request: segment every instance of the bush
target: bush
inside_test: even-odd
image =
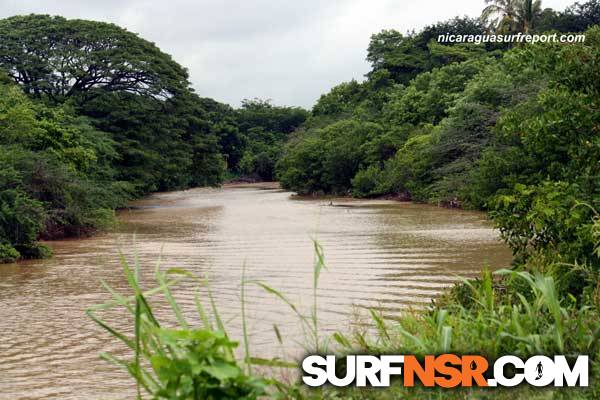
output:
[[[24,259],[40,259],[49,258],[52,256],[52,252],[49,247],[39,243],[33,243],[29,244],[20,244],[15,246]]]
[[[230,339],[220,318],[212,297],[210,299],[213,323],[205,313],[201,300],[197,297],[196,302],[199,318],[202,322],[202,327],[194,328],[190,326],[172,295],[170,287],[183,279],[192,277],[189,273],[179,270],[170,270],[162,272],[158,263],[155,274],[158,287],[145,293],[139,285],[138,274],[140,267],[137,262],[133,269],[122,256],[121,261],[127,280],[134,295],[130,297],[122,296],[112,289],[113,299],[107,303],[87,309],[88,316],[117,339],[124,343],[133,354],[130,360],[116,358],[108,354],[103,354],[103,358],[127,370],[137,383],[137,398],[142,398],[141,393],[146,392],[154,399],[182,400],[195,399],[256,399],[267,394],[267,389],[276,382],[253,375],[250,370],[250,358],[247,352],[243,361],[238,361],[235,354],[238,343]],[[133,337],[118,331],[99,318],[98,313],[114,307],[121,307],[127,311],[135,328]],[[171,305],[173,314],[178,322],[178,327],[166,328],[156,318],[150,302],[150,293],[163,295],[165,300]]]
[[[0,243],[0,263],[9,263],[14,262],[21,258],[21,255],[15,248],[8,244],[4,243]]]
[[[383,194],[385,191],[383,188],[383,173],[377,166],[373,165],[365,169],[360,170],[352,180],[353,191],[353,195],[357,197],[371,197]]]
[[[12,189],[0,191],[0,243],[6,243],[13,247],[20,245],[29,245],[33,244],[42,230],[45,216],[42,203],[29,197],[24,193],[18,190]]]
[[[382,135],[382,127],[378,124],[350,119],[339,121],[322,129],[318,129],[304,133],[298,140],[290,143],[277,167],[278,173],[283,187],[302,193],[319,192],[327,192],[341,194],[347,194],[352,188],[352,180],[359,170],[367,161],[370,141]]]
[[[500,231],[502,236],[520,259],[524,260],[531,255],[542,253],[555,258],[560,257],[563,262],[588,264],[600,271],[600,255],[595,250],[597,243],[593,232],[599,218],[592,207],[584,203],[585,199],[578,185],[564,182],[543,182],[538,185],[526,186],[518,183],[509,194],[500,194],[495,197],[492,210],[490,214]]]

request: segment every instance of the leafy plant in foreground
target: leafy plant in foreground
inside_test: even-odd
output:
[[[215,325],[210,321],[198,295],[196,298],[197,311],[203,326],[195,329],[187,321],[182,311],[172,295],[170,288],[183,279],[193,277],[188,272],[172,268],[163,273],[158,262],[154,275],[159,286],[144,292],[139,283],[139,274],[140,266],[137,258],[133,270],[122,256],[121,263],[130,287],[134,292],[133,296],[126,297],[121,295],[104,283],[104,287],[112,294],[112,301],[90,308],[86,312],[90,318],[124,344],[134,353],[131,360],[120,359],[106,353],[100,355],[106,360],[126,369],[135,380],[137,385],[137,399],[143,399],[142,393],[148,393],[152,399],[208,400],[213,399],[255,399],[266,394],[266,390],[272,381],[250,375],[237,360],[234,351],[239,344],[229,338],[209,290],[210,305]],[[109,325],[96,314],[114,307],[123,307],[134,320],[134,335],[131,337]],[[149,302],[150,296],[162,294],[170,306],[179,326],[175,328],[168,328],[161,324],[155,315]]]

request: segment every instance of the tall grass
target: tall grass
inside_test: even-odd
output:
[[[595,378],[600,370],[600,319],[597,307],[560,294],[555,279],[549,274],[502,270],[493,274],[485,270],[479,280],[465,280],[428,311],[404,313],[398,321],[385,320],[376,310],[369,310],[374,332],[337,332],[330,337],[320,337],[318,311],[318,281],[325,266],[324,249],[314,240],[315,259],[312,274],[312,304],[307,316],[280,291],[261,281],[246,279],[246,268],[242,269],[241,297],[243,357],[238,360],[235,351],[238,344],[229,337],[206,279],[200,279],[181,269],[160,270],[160,259],[155,268],[156,287],[145,292],[139,285],[139,260],[135,260],[133,269],[122,256],[121,263],[133,295],[123,296],[105,284],[113,299],[86,311],[92,319],[131,350],[132,358],[120,359],[105,353],[103,358],[127,370],[136,382],[138,400],[147,396],[155,399],[286,398],[302,399],[426,398],[552,398],[600,398],[600,388]],[[285,384],[274,379],[256,375],[251,366],[297,368],[297,362],[252,357],[248,337],[246,305],[246,285],[256,285],[285,303],[298,320],[305,334],[305,349],[311,353],[331,353],[412,354],[421,355],[446,353],[483,354],[491,360],[502,355],[513,354],[524,358],[539,354],[564,354],[568,357],[584,354],[590,355],[592,376],[590,389],[575,391],[570,388],[534,391],[527,388],[509,389],[462,389],[447,391],[419,387],[408,389],[395,385],[386,390],[325,387],[312,391],[293,383]],[[202,326],[192,326],[173,297],[171,288],[183,279],[193,279],[208,291],[204,300],[198,292],[195,297],[196,311]],[[97,314],[113,307],[123,307],[133,319],[134,335],[128,335],[103,321]],[[148,299],[161,294],[169,305],[177,324],[176,328],[163,328],[154,314]],[[279,329],[275,326],[275,334],[279,343],[283,343]]]
[[[156,288],[145,291],[141,289],[139,277],[140,265],[136,257],[133,269],[122,255],[121,264],[133,295],[127,296],[121,295],[105,283],[103,285],[113,297],[109,302],[92,307],[86,311],[89,317],[127,347],[133,355],[125,360],[103,352],[101,356],[106,360],[128,371],[136,383],[136,398],[196,400],[229,398],[234,399],[253,399],[267,394],[268,387],[276,384],[275,380],[270,380],[251,375],[250,368],[244,364],[249,362],[247,346],[245,360],[237,361],[234,350],[239,344],[229,338],[209,287],[208,298],[212,319],[208,315],[198,292],[195,298],[197,313],[202,325],[196,328],[190,325],[172,294],[171,288],[183,279],[196,279],[203,287],[207,283],[180,269],[169,269],[163,273],[158,262],[155,269]],[[97,314],[115,307],[123,308],[133,320],[133,335],[122,332],[101,319]],[[177,328],[165,328],[157,319],[148,299],[161,294],[166,299],[177,322]]]
[[[323,342],[320,337],[319,330],[318,305],[318,285],[320,276],[322,272],[326,267],[323,249],[317,240],[313,240],[314,262],[312,272],[312,297],[311,312],[309,316],[304,315],[296,305],[291,301],[280,291],[259,280],[252,280],[244,281],[245,284],[252,284],[257,285],[269,293],[283,301],[298,318],[304,335],[307,349],[316,353],[327,350],[327,341]],[[276,333],[278,337],[280,336],[277,326],[275,326]]]

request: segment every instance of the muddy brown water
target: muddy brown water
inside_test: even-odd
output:
[[[391,318],[406,309],[423,307],[459,278],[477,276],[485,264],[493,268],[506,267],[510,260],[510,253],[482,213],[443,209],[432,206],[380,200],[355,200],[343,198],[303,199],[269,185],[238,185],[219,189],[201,189],[157,194],[134,203],[135,208],[119,214],[120,223],[114,232],[85,239],[50,242],[55,254],[53,259],[0,266],[0,399],[131,399],[133,384],[126,374],[98,357],[101,350],[124,354],[123,348],[84,315],[85,308],[108,300],[108,294],[100,285],[101,280],[127,294],[127,286],[118,259],[119,248],[131,261],[136,253],[142,266],[142,280],[150,288],[156,262],[162,251],[163,267],[183,267],[196,274],[208,275],[217,304],[233,336],[240,337],[240,286],[243,264],[248,279],[260,280],[279,290],[303,310],[310,308],[313,261],[313,237],[324,247],[328,270],[323,272],[319,284],[319,318],[324,336],[335,330],[347,331],[360,321],[367,308],[375,307]],[[302,353],[306,341],[292,312],[280,301],[256,286],[248,286],[246,296],[252,353],[261,356],[292,356]],[[187,282],[176,289],[177,298],[191,320],[195,321],[193,298],[198,289],[198,284]],[[104,316],[109,322],[130,331],[130,324],[123,310],[114,310]],[[274,324],[281,330],[285,346],[279,346],[274,333]],[[164,303],[158,302],[158,315],[170,318]]]

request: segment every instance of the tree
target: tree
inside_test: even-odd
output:
[[[255,99],[251,100],[246,99],[242,103],[242,107],[236,112],[238,125],[243,143],[242,156],[235,168],[245,175],[263,180],[273,180],[275,173],[275,165],[281,156],[283,144],[288,138],[290,134],[304,122],[308,116],[308,112],[298,107],[283,107],[275,106],[268,100]]]
[[[238,117],[239,129],[243,132],[253,128],[261,128],[270,132],[275,132],[286,135],[292,132],[307,119],[308,113],[304,110],[298,107],[282,107],[273,105],[270,101],[258,99],[246,99],[242,101],[242,106],[238,113]]]
[[[427,47],[416,42],[415,33],[404,35],[394,30],[385,30],[372,36],[367,52],[367,60],[372,64],[372,70],[369,74],[382,70],[388,70],[396,82],[406,84],[419,73],[430,69]]]
[[[526,34],[530,32],[535,26],[541,15],[542,11],[541,4],[541,0],[522,0],[518,3],[517,12],[517,20],[519,25],[519,29]]]
[[[485,0],[488,5],[482,12],[481,20],[487,22],[490,30],[498,32],[512,32],[519,31],[525,33],[529,33],[542,15],[541,0]]]
[[[217,127],[218,114],[227,112],[226,108],[213,107],[194,93],[189,84],[186,70],[151,43],[124,29],[112,24],[43,15],[14,16],[0,21],[0,70],[4,70],[28,95],[41,103],[69,107],[97,131],[108,132],[115,153],[111,158],[111,165],[103,170],[116,170],[113,178],[133,183],[139,195],[148,191],[180,189],[193,185],[218,184],[223,178],[223,158],[221,154],[219,130],[231,131],[226,125]],[[45,117],[40,119],[49,134],[44,137],[37,135],[39,145],[31,150],[52,150],[61,144],[57,137],[69,141],[71,134],[63,125],[70,118],[58,108],[44,109]],[[60,156],[78,157],[80,162],[92,167],[94,163],[84,153],[74,154],[58,152]],[[26,132],[12,129],[13,133],[24,139]],[[98,132],[97,138],[108,136]]]
[[[565,10],[564,14],[571,17],[574,23],[570,30],[573,31],[583,31],[594,25],[600,24],[600,0],[590,0],[584,3],[576,2]]]
[[[222,153],[226,160],[228,170],[232,170],[236,169],[242,156],[244,148],[244,144],[242,136],[239,131],[236,111],[231,106],[221,103],[209,98],[200,98],[201,106],[204,112],[205,123],[208,129],[218,137],[218,143]]]
[[[600,0],[590,0],[584,3],[577,2],[568,7],[562,12],[556,12],[550,9],[544,10],[538,25],[539,31],[554,30],[558,30],[562,32],[581,32],[586,30],[594,25],[600,24]]]
[[[447,111],[455,102],[464,89],[467,82],[483,69],[486,63],[475,60],[461,63],[456,63],[419,74],[406,88],[402,88],[393,92],[384,108],[384,116],[387,121],[395,125],[400,125],[408,123],[416,125],[420,123],[437,123],[447,115]]]
[[[449,63],[455,61],[454,57],[449,57],[445,54],[435,54],[431,52],[430,46],[437,41],[438,36],[447,34],[456,35],[474,35],[484,33],[484,28],[481,21],[467,17],[457,17],[450,20],[427,26],[420,33],[412,32],[404,35],[394,30],[385,30],[372,36],[368,49],[367,59],[372,65],[372,71],[366,75],[371,77],[383,70],[388,71],[392,80],[398,83],[406,84],[418,74]],[[460,46],[451,44],[448,46]]]
[[[321,129],[315,129],[300,133],[289,142],[283,156],[277,164],[278,175],[283,186],[301,193],[321,192],[338,193],[347,193],[352,187],[352,180],[361,167],[366,163],[369,156],[370,141],[375,140],[383,135],[381,124],[347,119],[336,122]]]
[[[514,30],[516,26],[517,6],[518,0],[486,0],[487,7],[484,8],[481,15],[481,20],[487,22],[490,30],[500,32],[509,32]]]
[[[87,95],[100,89],[104,91],[121,91],[161,98],[169,97],[188,87],[188,72],[153,44],[124,29],[112,24],[77,19],[69,20],[59,16],[33,15],[16,16],[0,20],[0,69],[4,69],[13,80],[22,85],[26,93],[40,97],[44,95],[55,101],[61,101],[68,97]]]
[[[348,116],[351,112],[365,97],[365,93],[364,86],[359,83],[355,80],[350,80],[352,81],[342,83],[332,88],[328,93],[321,95],[312,110],[312,114],[316,116],[330,115],[331,116],[343,114]]]

